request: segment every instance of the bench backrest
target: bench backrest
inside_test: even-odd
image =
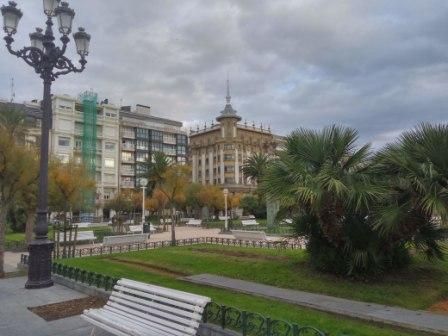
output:
[[[142,226],[140,225],[130,225],[129,227],[129,231],[132,232],[142,232]]]
[[[96,238],[93,231],[78,231],[77,234],[76,240],[78,241],[95,240]],[[59,236],[59,242],[64,242],[64,235],[62,232]],[[66,235],[66,241],[68,242],[70,238],[68,232]],[[74,239],[74,233],[72,233],[72,242]]]
[[[92,226],[94,225],[90,222],[82,222],[78,223],[76,223],[72,224],[75,225],[79,228],[87,228],[91,226]]]
[[[187,225],[202,225],[202,220],[198,219],[190,219],[187,223]]]
[[[254,225],[258,225],[258,222],[256,220],[252,219],[248,220],[242,220],[242,224],[243,226]]]
[[[196,335],[197,331],[202,319],[202,315],[205,307],[211,300],[206,297],[180,291],[142,283],[126,279],[121,279],[116,284],[107,304],[107,310],[114,311],[121,314],[126,314],[134,320],[136,319],[143,324],[148,324],[153,329],[160,330],[160,335],[173,335],[177,336],[188,335]]]
[[[104,237],[103,241],[103,245],[105,246],[114,245],[124,244],[139,243],[145,243],[147,239],[148,235],[149,234],[143,233],[141,234],[117,235],[118,236],[108,236]]]
[[[265,232],[261,231],[253,231],[235,230],[231,230],[232,234],[234,235],[235,239],[242,240],[267,240],[267,238]]]

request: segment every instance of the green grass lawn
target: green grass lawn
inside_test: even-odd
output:
[[[344,297],[412,308],[426,308],[441,299],[447,294],[448,282],[448,263],[440,263],[432,265],[422,261],[417,261],[414,267],[408,271],[371,282],[360,282],[350,281],[314,272],[307,264],[307,258],[304,251],[239,248],[211,245],[195,245],[197,246],[180,247],[85,258],[64,260],[64,263],[84,269],[117,277],[124,277],[209,296],[218,303],[260,313],[270,317],[313,326],[335,335],[411,335],[411,334],[330,315],[288,304],[220,289],[191,284],[175,279],[187,274],[211,273],[288,288],[298,289]]]
[[[7,243],[12,242],[21,242],[25,241],[25,233],[14,233],[10,232],[12,233],[6,233],[5,240]]]

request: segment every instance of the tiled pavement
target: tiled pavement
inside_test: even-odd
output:
[[[89,336],[92,329],[91,325],[84,321],[78,316],[48,322],[31,312],[27,308],[85,297],[83,294],[57,284],[50,288],[42,289],[28,290],[24,288],[26,277],[15,277],[0,280],[0,336]],[[96,329],[96,336],[109,336],[112,334]]]

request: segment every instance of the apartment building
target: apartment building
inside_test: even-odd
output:
[[[191,130],[189,136],[189,157],[192,167],[192,181],[207,185],[217,185],[223,188],[227,188],[232,193],[240,192],[245,193],[255,189],[255,183],[244,176],[241,168],[247,158],[254,153],[264,153],[271,154],[283,144],[285,138],[272,134],[270,128],[258,127],[254,124],[240,123],[242,119],[232,107],[229,85],[227,85],[226,105],[216,119],[217,123],[210,126]]]
[[[152,157],[155,152],[163,152],[173,162],[184,164],[187,160],[187,136],[186,132],[182,130],[182,123],[174,120],[153,116],[149,106],[141,105],[136,105],[135,109],[130,106],[123,106],[120,111],[120,137],[121,141],[120,164],[120,188],[134,188],[139,186],[139,176],[147,170],[145,163]]]

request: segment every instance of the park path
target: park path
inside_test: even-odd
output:
[[[428,332],[443,335],[448,335],[448,316],[441,315],[430,313],[423,311],[417,311],[377,304],[350,300],[324,295],[294,290],[280,288],[257,283],[208,274],[201,274],[180,278],[183,280],[197,284],[223,288],[225,289],[278,300],[317,310],[369,321],[377,322],[392,326],[405,328],[410,330]]]
[[[91,325],[77,316],[70,317],[48,322],[31,312],[27,307],[33,307],[55,303],[86,297],[85,295],[63,286],[57,284],[49,288],[28,290],[24,288],[26,277],[15,277],[13,278],[0,279],[0,336],[71,336],[85,336],[89,335],[92,329]],[[113,336],[110,333],[97,329],[96,336]]]

